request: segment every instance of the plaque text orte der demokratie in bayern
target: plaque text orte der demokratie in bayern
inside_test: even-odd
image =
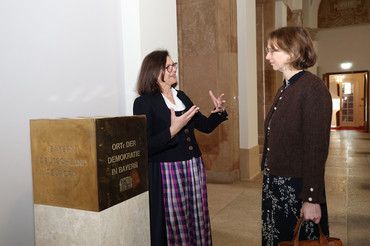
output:
[[[38,204],[51,205],[95,211],[103,210],[148,190],[146,136],[145,117],[139,116],[131,117],[86,118],[68,119],[53,119],[31,120],[31,140],[34,193],[34,202]]]

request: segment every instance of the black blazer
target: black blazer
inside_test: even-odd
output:
[[[171,113],[164,100],[160,92],[153,95],[142,95],[135,99],[133,107],[134,115],[145,115],[147,122],[148,152],[148,158],[150,162],[168,162],[188,160],[194,157],[200,157],[201,153],[194,135],[194,128],[205,133],[210,133],[222,122],[227,120],[227,112],[211,114],[208,118],[199,112],[192,118],[184,128],[171,139],[170,131],[171,119]],[[193,104],[183,91],[178,91],[177,97],[184,103],[186,108],[185,113]],[[176,112],[177,116],[183,112]]]

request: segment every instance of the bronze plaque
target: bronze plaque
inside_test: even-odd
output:
[[[146,127],[145,116],[133,116],[131,117],[89,118],[65,119],[43,119],[30,121],[34,203],[80,209],[92,211],[100,211],[110,207],[148,190]]]
[[[107,208],[148,190],[148,186],[146,132],[145,118],[141,117],[135,119],[122,117],[120,118],[108,118],[96,120],[96,130],[98,165],[99,201],[99,206],[101,210]]]

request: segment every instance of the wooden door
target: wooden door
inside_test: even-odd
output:
[[[349,80],[350,81],[344,81],[341,83],[340,94],[340,103],[341,107],[340,112],[340,127],[359,127],[364,125],[364,116],[363,118],[364,103],[363,98],[358,81],[354,80],[353,81]]]

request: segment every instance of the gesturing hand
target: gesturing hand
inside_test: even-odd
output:
[[[215,113],[220,112],[224,110],[224,106],[223,106],[226,101],[222,99],[224,95],[224,93],[220,94],[220,95],[217,99],[214,95],[211,90],[209,90],[209,94],[212,100],[215,107],[215,109],[211,111],[211,113]]]
[[[188,110],[188,111],[181,115],[182,116],[177,117],[173,108],[170,109],[171,113],[171,127],[170,125],[171,138],[175,136],[190,120],[198,111],[200,109],[194,105]]]

